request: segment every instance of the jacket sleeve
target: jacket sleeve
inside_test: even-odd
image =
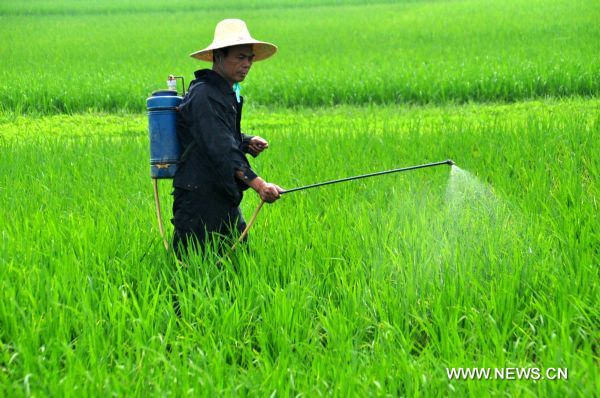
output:
[[[215,172],[215,180],[218,186],[232,198],[236,200],[239,196],[240,186],[236,180],[236,171],[241,170],[248,181],[256,177],[238,143],[235,138],[235,126],[231,126],[231,120],[235,120],[235,109],[230,109],[224,104],[209,95],[205,95],[192,102],[190,131],[193,139],[206,157]]]
[[[251,139],[255,137],[253,136],[244,134],[243,132],[242,135],[242,148],[241,148],[244,153],[249,153],[254,157],[256,156],[252,154],[249,151],[249,144]]]

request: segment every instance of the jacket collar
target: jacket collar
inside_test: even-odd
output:
[[[225,95],[234,94],[232,87],[231,87],[223,77],[214,71],[210,69],[201,69],[203,70],[198,70],[194,72],[196,79],[200,81],[204,81],[212,84],[219,88]]]

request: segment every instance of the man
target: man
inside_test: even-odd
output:
[[[260,137],[243,135],[240,130],[243,99],[239,94],[239,83],[245,79],[254,61],[266,59],[278,50],[274,44],[253,40],[243,20],[227,19],[217,23],[213,42],[206,48],[190,55],[195,58],[213,63],[212,68],[196,71],[188,92],[181,105],[177,117],[177,133],[182,149],[182,157],[173,181],[174,188],[173,221],[175,228],[173,247],[179,256],[187,251],[189,246],[198,243],[198,249],[202,249],[213,234],[231,236],[242,232],[246,225],[239,209],[243,191],[250,187],[258,193],[263,201],[271,203],[278,199],[282,190],[279,186],[266,182],[255,174],[244,153],[257,156],[268,147],[267,141]]]

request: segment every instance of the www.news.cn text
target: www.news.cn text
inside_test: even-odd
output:
[[[535,367],[529,368],[512,368],[446,368],[447,376],[449,380],[568,380],[568,368],[557,368],[549,367],[544,369]]]

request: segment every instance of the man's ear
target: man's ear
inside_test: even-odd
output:
[[[219,63],[221,63],[223,58],[223,54],[219,51],[214,51],[213,49],[213,58],[214,62]]]

